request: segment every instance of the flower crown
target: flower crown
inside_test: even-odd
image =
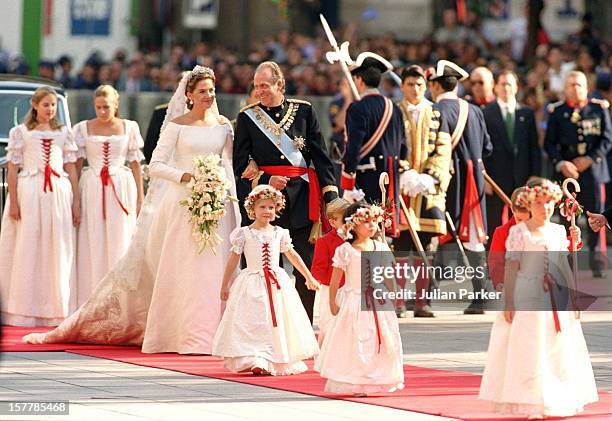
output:
[[[516,202],[519,207],[527,207],[538,198],[544,198],[548,200],[552,200],[556,203],[562,199],[563,195],[561,188],[556,184],[546,179],[542,184],[531,187],[530,186],[526,186],[523,191],[518,194]]]
[[[345,223],[339,228],[339,232],[344,238],[348,240],[353,238],[351,231],[360,224],[371,221],[377,224],[385,222],[385,211],[380,206],[374,205],[367,207],[361,207],[353,214],[345,218]]]
[[[285,207],[285,198],[280,191],[269,185],[257,185],[249,194],[245,200],[244,205],[246,211],[249,218],[254,220],[255,218],[254,206],[258,200],[274,199],[276,207],[275,212],[277,216]]]

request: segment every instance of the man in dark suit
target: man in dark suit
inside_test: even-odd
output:
[[[147,163],[149,163],[153,152],[157,144],[160,135],[161,129],[168,107],[168,103],[157,105],[152,114],[146,134],[143,151]]]
[[[277,63],[265,62],[258,66],[254,79],[255,92],[260,101],[243,108],[237,116],[233,155],[233,164],[236,177],[250,179],[252,188],[259,184],[269,184],[283,192],[286,200],[286,207],[274,224],[289,230],[296,250],[307,266],[311,266],[314,248],[310,241],[315,239],[321,223],[327,224],[323,211],[325,204],[338,197],[333,168],[315,113],[309,102],[295,99],[286,99],[284,95],[285,79]],[[311,321],[313,313],[314,292],[307,289],[304,277],[294,268],[297,290]],[[249,192],[241,188],[237,193],[241,204]],[[255,171],[249,164],[252,159],[259,169]],[[243,218],[242,225],[249,225],[251,220]]]
[[[612,128],[607,102],[595,99],[588,100],[588,86],[585,74],[578,71],[570,71],[566,77],[565,88],[566,101],[550,105],[548,122],[545,138],[544,146],[555,168],[557,179],[572,178],[577,179],[582,189],[577,195],[578,202],[588,211],[598,214],[603,210],[602,196],[603,184],[611,181],[607,161],[607,155],[612,148]],[[599,248],[598,234],[589,230],[587,234],[587,243],[589,247],[589,264],[594,276],[601,277],[602,273],[604,256],[599,256],[596,252]]]
[[[434,100],[433,113],[439,117],[440,123],[435,132],[434,136],[450,139],[452,150],[450,171],[452,175],[447,192],[446,208],[452,219],[457,230],[457,235],[462,243],[472,267],[484,267],[486,263],[485,253],[486,233],[486,206],[484,190],[484,177],[480,168],[481,159],[490,154],[492,147],[482,112],[477,106],[457,97],[457,82],[467,79],[468,74],[454,63],[441,59],[435,68],[428,71],[429,86]],[[466,314],[482,314],[484,301],[476,297],[464,312]],[[485,287],[485,279],[476,275],[472,277],[473,292],[481,292]],[[440,237],[439,244],[444,246],[452,240],[451,233]],[[452,243],[445,247],[453,247]]]
[[[399,199],[399,160],[406,155],[406,148],[402,113],[398,106],[382,95],[377,88],[384,72],[391,71],[393,67],[387,60],[373,53],[362,53],[356,60],[357,67],[350,71],[361,99],[348,106],[346,123],[347,141],[346,149],[343,159],[343,168],[341,174],[341,183],[344,198],[350,201],[358,200],[360,189],[365,195],[365,199],[370,203],[382,203],[382,195],[379,185],[379,178],[382,172],[387,172],[390,177],[390,184],[387,193],[394,195],[386,200],[387,205],[393,206]],[[391,230],[392,235],[399,234],[398,223],[399,209],[397,209]]]
[[[484,159],[485,166],[490,176],[509,197],[516,187],[524,186],[529,178],[541,175],[541,151],[538,144],[536,123],[534,113],[530,108],[521,106],[516,102],[517,84],[517,78],[513,72],[505,70],[501,72],[497,77],[495,86],[496,100],[488,104],[483,110],[486,125],[493,147],[492,154]],[[509,218],[509,210],[498,196],[494,194],[492,188],[487,184],[484,189],[487,194],[487,204],[486,208],[488,233],[490,239],[495,229]]]

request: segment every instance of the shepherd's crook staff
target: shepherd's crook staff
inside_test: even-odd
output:
[[[579,184],[574,178],[566,178],[562,184],[562,191],[566,197],[564,204],[565,217],[571,221],[571,227],[576,227],[576,211],[581,210],[581,207],[576,199],[576,193],[580,193],[581,189]],[[572,237],[570,243],[570,247],[572,254],[573,285],[570,288],[570,296],[574,310],[579,310],[576,296],[578,292],[578,280],[577,271],[578,267],[577,246]],[[574,185],[574,193],[570,193],[567,187],[568,183]]]

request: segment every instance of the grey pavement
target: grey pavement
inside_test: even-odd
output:
[[[70,416],[20,416],[0,415],[0,420],[196,420],[245,420],[250,419],[281,420],[369,420],[377,418],[411,420],[441,420],[445,418],[358,403],[316,397],[227,381],[206,378],[61,352],[16,352],[3,354],[0,369],[0,401],[28,401],[63,400],[70,401]],[[480,374],[484,367],[489,334],[495,314],[491,313],[481,316],[465,316],[456,312],[438,313],[435,319],[402,319],[400,325],[404,347],[404,363],[426,367],[462,371]],[[612,312],[602,313],[583,313],[582,322],[599,389],[612,391]]]

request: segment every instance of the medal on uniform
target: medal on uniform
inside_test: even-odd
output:
[[[581,117],[580,114],[580,110],[578,109],[574,109],[571,115],[571,122],[575,124],[579,122]]]
[[[585,142],[581,142],[577,144],[577,151],[580,156],[582,156],[586,155],[587,147],[586,143]]]
[[[303,149],[305,145],[305,141],[304,137],[300,136],[296,136],[292,141],[294,146],[297,150],[301,150]]]

